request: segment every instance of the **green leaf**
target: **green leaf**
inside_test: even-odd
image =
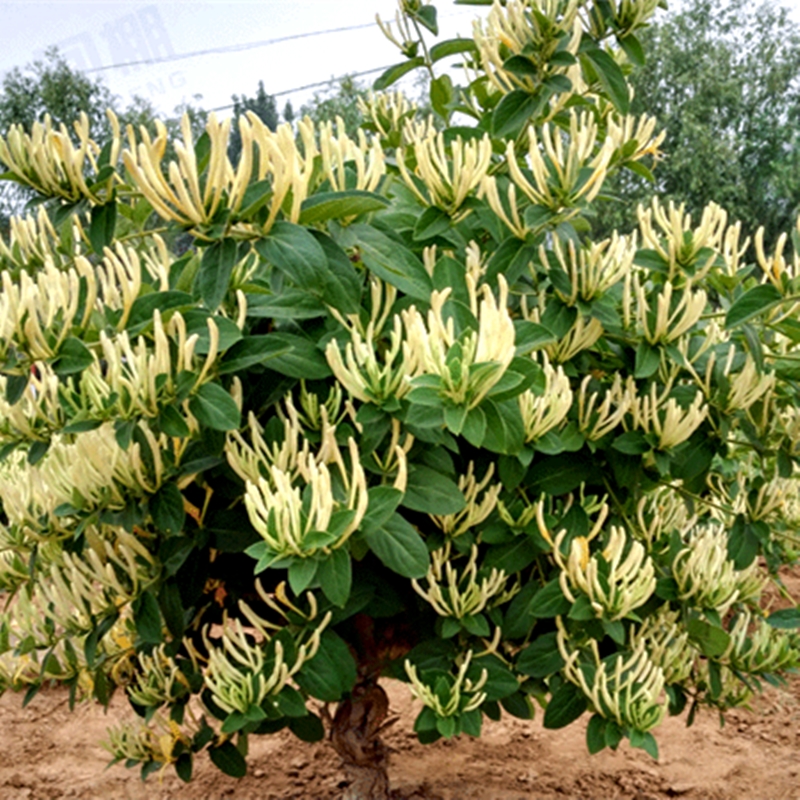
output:
[[[314,657],[303,664],[302,669],[295,676],[295,681],[304,692],[324,702],[336,702],[353,689],[357,676],[357,667],[349,648],[342,638],[332,631],[326,629],[321,636],[320,645]]]
[[[719,627],[698,618],[694,618],[689,620],[686,626],[689,637],[698,644],[702,653],[709,658],[715,658],[724,654],[730,643],[730,635]]]
[[[800,628],[800,607],[795,607],[778,610],[772,613],[766,618],[766,622],[774,628],[781,629],[789,629]]]
[[[454,94],[452,80],[448,74],[444,73],[431,81],[430,88],[430,92],[431,104],[435,112],[439,114],[443,119],[448,119],[449,113],[447,106],[453,101]]]
[[[424,65],[425,61],[423,57],[419,56],[395,65],[387,69],[377,78],[373,84],[374,91],[382,91],[388,88],[409,72],[418,67]]]
[[[495,136],[503,138],[511,138],[517,135],[528,122],[540,109],[544,102],[544,96],[533,95],[518,88],[503,96],[494,110],[492,117],[492,131]]]
[[[179,533],[183,528],[185,518],[184,499],[180,490],[174,482],[164,483],[160,488],[149,500],[149,508],[154,524],[159,531],[166,533]]]
[[[374,529],[364,536],[370,548],[386,567],[404,577],[411,579],[420,579],[426,575],[429,565],[429,554],[424,541],[416,529],[396,512],[382,527]]]
[[[193,765],[192,754],[191,752],[183,752],[177,759],[175,763],[175,770],[178,776],[183,782],[187,783],[191,781]]]
[[[209,748],[208,753],[213,764],[221,771],[225,774],[235,778],[241,778],[245,776],[247,772],[247,767],[245,759],[236,747],[229,740],[214,748]]]
[[[89,239],[95,252],[102,257],[104,248],[110,246],[113,241],[116,223],[117,209],[117,203],[113,201],[92,208],[91,213],[89,232]]]
[[[565,727],[580,717],[588,707],[587,699],[581,690],[572,683],[565,682],[554,692],[545,712],[543,727],[547,729],[557,729]]]
[[[587,727],[586,736],[587,748],[590,754],[593,755],[605,749],[606,745],[605,731],[606,725],[606,720],[598,714],[594,714],[590,719]]]
[[[746,521],[743,515],[738,514],[729,530],[727,552],[737,570],[743,570],[750,566],[758,555],[760,542],[750,525]]]
[[[782,301],[782,294],[770,283],[756,286],[746,292],[732,304],[725,317],[725,327],[729,329],[741,324],[773,307]]]
[[[319,563],[317,574],[322,590],[329,601],[339,608],[344,607],[350,595],[352,583],[352,567],[350,554],[346,548],[339,548],[331,551],[330,555]]]
[[[661,350],[642,339],[639,344],[636,351],[634,377],[638,379],[650,378],[658,369],[661,361]]]
[[[640,67],[644,66],[646,62],[644,50],[638,39],[632,33],[618,39],[618,42],[630,60],[633,64]]]
[[[581,483],[588,482],[595,476],[596,468],[590,459],[570,453],[564,453],[544,458],[534,461],[526,480],[539,491],[554,495],[561,495],[572,491],[578,487]]]
[[[521,652],[517,658],[516,669],[523,674],[535,678],[545,678],[558,672],[565,664],[557,645],[557,632],[549,632],[535,638],[533,642]]]
[[[153,324],[154,313],[157,309],[163,318],[166,311],[178,308],[192,306],[194,302],[192,296],[186,292],[174,290],[151,292],[139,297],[133,302],[125,328],[130,336],[135,336],[142,332]],[[205,321],[209,315],[207,311],[199,311],[203,316],[203,323],[206,339],[208,339],[208,329]],[[189,331],[187,322],[187,333],[191,334],[196,331]]]
[[[355,224],[349,228],[356,239],[363,263],[380,278],[386,281],[414,299],[428,303],[433,289],[431,277],[417,256],[398,242],[375,228],[364,224]]]
[[[225,431],[238,429],[241,424],[241,416],[238,406],[229,393],[219,384],[213,382],[202,385],[189,400],[189,408],[200,424],[213,430]]]
[[[316,575],[319,563],[315,558],[295,558],[289,566],[287,574],[289,585],[293,593],[298,596],[305,591],[314,579]]]
[[[210,348],[210,333],[208,319],[212,320],[217,329],[219,338],[218,348],[220,352],[224,352],[242,338],[242,333],[236,323],[229,319],[218,314],[211,314],[206,309],[195,308],[182,312],[183,317],[186,324],[187,335],[197,334],[198,337],[194,352],[199,355],[206,355]],[[159,309],[163,308],[159,304]]]
[[[626,78],[620,67],[612,56],[605,51],[597,47],[592,47],[585,53],[596,70],[601,83],[615,107],[622,114],[628,114],[630,103],[630,96]]]
[[[303,201],[301,208],[300,221],[301,225],[310,225],[329,220],[355,216],[383,209],[389,205],[389,201],[381,195],[371,192],[360,190],[345,190],[347,191],[325,192],[315,194]]]
[[[328,315],[328,311],[322,298],[305,290],[285,287],[279,294],[247,294],[247,318],[265,318],[281,320],[285,319],[294,320],[312,319]]]
[[[534,707],[529,696],[520,690],[508,696],[501,698],[500,702],[502,706],[508,713],[517,718],[525,720],[530,720],[534,718]]]
[[[301,741],[309,743],[315,743],[323,740],[325,736],[325,729],[321,720],[318,716],[312,713],[308,713],[304,716],[290,719],[288,727]]]
[[[233,269],[237,261],[238,244],[233,238],[223,238],[205,249],[196,278],[196,286],[206,308],[211,311],[216,310],[227,294]]]
[[[159,644],[162,640],[162,622],[160,610],[156,598],[149,592],[145,592],[134,601],[133,606],[134,620],[137,632],[144,642],[150,644]]]
[[[8,404],[12,406],[18,402],[24,393],[29,383],[29,376],[27,373],[22,375],[10,375],[5,377],[6,384],[5,389],[5,399]]]
[[[571,607],[570,601],[564,596],[558,579],[556,578],[549,582],[537,592],[532,601],[531,606],[531,613],[534,618],[552,618],[559,615],[563,615],[568,613]]]
[[[63,342],[57,355],[52,362],[52,367],[57,375],[64,376],[79,373],[95,362],[91,352],[81,340],[74,337],[67,337]]]
[[[403,498],[403,493],[391,486],[375,486],[368,489],[368,507],[361,524],[361,529],[365,534],[369,534],[376,529],[382,527],[393,515]]]
[[[628,455],[640,455],[649,451],[651,447],[642,431],[628,431],[615,438],[612,444],[613,449]]]
[[[431,63],[435,63],[440,60],[449,56],[467,52],[476,52],[477,48],[474,40],[465,38],[456,38],[440,42],[431,47],[429,53]]]
[[[421,465],[410,465],[408,469],[408,480],[405,494],[402,501],[402,505],[407,508],[425,513],[441,515],[460,513],[466,506],[466,501],[463,494],[456,483],[450,478],[429,467]]]
[[[300,288],[317,293],[321,291],[328,267],[328,262],[322,246],[308,230],[297,224],[281,221],[274,225],[268,236],[257,241],[254,247],[260,256],[278,268]]]
[[[424,5],[419,8],[415,15],[416,19],[435,36],[438,36],[437,10],[434,5]]]
[[[329,377],[331,372],[324,355],[317,347],[314,342],[302,336],[280,332],[276,332],[263,335],[247,336],[231,347],[219,363],[218,374],[227,374],[244,370],[256,365],[262,365],[274,371],[292,378],[311,380],[323,379]]]
[[[437,207],[432,206],[424,210],[419,217],[414,228],[413,237],[415,241],[421,241],[441,235],[450,229],[451,225],[451,219],[446,213]]]

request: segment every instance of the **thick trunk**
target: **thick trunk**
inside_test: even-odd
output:
[[[349,784],[343,794],[343,800],[389,800],[388,752],[379,735],[388,715],[388,699],[383,689],[376,683],[371,682],[355,686],[351,699],[340,703],[331,722],[331,742],[342,759],[342,766]]]

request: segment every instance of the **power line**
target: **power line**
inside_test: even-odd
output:
[[[374,68],[369,70],[353,73],[305,85],[286,90],[278,91],[280,92],[268,93],[273,97],[278,97],[331,84],[348,77],[353,78],[361,77],[378,72],[382,72],[389,68],[390,65]],[[235,104],[231,103],[226,105],[213,108],[208,111],[221,111],[233,108]]]
[[[295,34],[277,38],[246,43],[212,48],[150,59],[145,59],[91,68],[83,71],[87,73],[106,71],[120,68],[169,62],[213,54],[245,51],[289,41],[323,35],[375,27],[375,22],[318,31]]]
[[[212,54],[240,52],[290,41],[335,33],[339,33],[376,27],[376,23],[372,21],[368,23],[290,35],[267,40],[263,40],[235,45],[224,46],[154,58],[120,63],[86,69],[82,72],[89,73],[94,73],[135,66],[148,65],[170,62]],[[455,12],[451,11],[439,16],[446,17],[460,16],[467,15],[468,11]],[[311,86],[301,88],[315,88]]]

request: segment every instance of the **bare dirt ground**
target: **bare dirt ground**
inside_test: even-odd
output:
[[[753,709],[730,712],[722,729],[717,716],[706,712],[688,730],[682,717],[668,719],[656,732],[661,754],[658,762],[623,743],[617,751],[588,756],[585,745],[585,719],[561,731],[543,731],[540,713],[533,723],[506,717],[498,723],[486,723],[480,741],[467,738],[422,747],[411,729],[416,712],[404,685],[388,682],[392,708],[401,718],[385,737],[392,750],[392,788],[412,800],[539,800],[554,798],[634,798],[638,800],[673,798],[727,800],[800,800],[800,678],[795,678],[786,689],[773,689],[753,703]],[[8,693],[0,699],[0,800],[54,800],[61,798],[96,800],[335,800],[342,793],[337,758],[328,744],[305,745],[289,734],[251,740],[248,776],[238,781],[220,774],[205,757],[196,760],[194,782],[183,784],[171,770],[141,783],[138,771],[116,766],[106,770],[108,755],[99,745],[107,726],[128,714],[123,697],[116,698],[106,716],[100,708],[84,705],[69,713],[66,692],[56,689],[42,692],[23,710],[20,696]],[[786,579],[793,596],[800,596],[800,570]]]

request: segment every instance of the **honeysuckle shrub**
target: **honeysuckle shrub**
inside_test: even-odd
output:
[[[745,263],[739,226],[713,205],[694,221],[673,205],[634,209],[638,233],[594,242],[590,225],[608,175],[623,168],[649,176],[663,139],[650,118],[628,116],[627,70],[645,57],[635,34],[655,12],[655,0],[508,0],[475,24],[474,37],[426,43],[437,32],[434,6],[403,0],[395,23],[382,25],[405,59],[376,82],[381,91],[415,67],[430,70],[433,117],[424,119],[398,91],[375,93],[363,106],[364,128],[352,139],[335,122],[269,129],[254,115],[210,121],[195,142],[188,121],[167,165],[165,128],[122,130],[110,113],[111,140],[94,142],[85,119],[70,130],[38,122],[29,133],[13,126],[0,142],[4,176],[38,191],[41,199],[0,244],[0,499],[0,586],[6,594],[0,630],[0,688],[34,692],[51,680],[106,705],[115,690],[128,695],[136,721],[110,731],[107,746],[115,759],[149,772],[170,764],[189,780],[193,755],[204,750],[228,774],[244,775],[247,737],[287,728],[306,741],[325,735],[318,705],[346,700],[382,675],[406,680],[422,707],[414,726],[421,742],[481,732],[483,720],[544,710],[544,727],[556,729],[590,713],[587,742],[590,752],[628,740],[656,755],[653,731],[668,713],[737,706],[799,664],[798,609],[772,610],[783,589],[778,572],[797,556],[800,509],[796,476],[800,450],[800,262],[782,238],[773,254],[754,241],[759,263]],[[465,65],[462,86],[440,67],[455,58]],[[226,155],[234,124],[243,144],[237,164]]]

